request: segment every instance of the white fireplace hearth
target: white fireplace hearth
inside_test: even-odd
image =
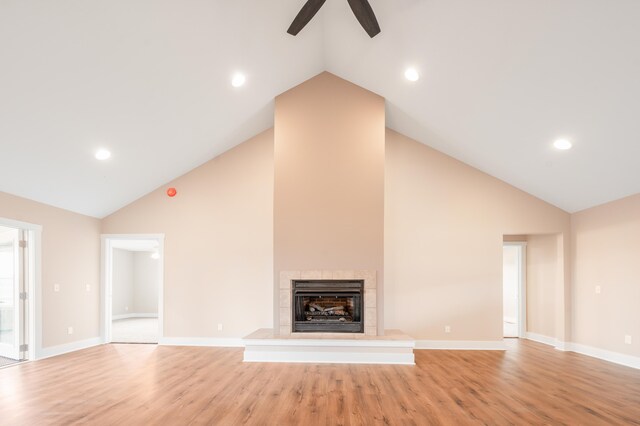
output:
[[[362,333],[294,333],[288,336],[276,335],[272,329],[260,329],[244,338],[244,362],[278,362],[311,363],[368,364],[388,364],[415,365],[415,359],[414,355],[415,341],[412,337],[406,335],[399,330],[386,330],[383,336],[367,336]]]
[[[304,271],[282,271],[279,275],[278,301],[279,321],[275,329],[261,329],[243,338],[245,362],[283,362],[391,364],[414,365],[415,361],[414,356],[415,340],[399,330],[387,330],[379,335],[377,318],[378,310],[376,271],[364,270],[346,270],[335,271],[308,270]],[[355,280],[362,281],[363,293],[364,333],[346,332],[335,333],[321,332],[293,332],[292,283],[298,280],[337,280]]]
[[[296,333],[292,332],[292,283],[295,280],[362,280],[364,284],[363,309],[364,319],[364,333],[353,333],[368,336],[378,336],[377,327],[377,286],[376,271],[366,270],[341,270],[337,271],[321,270],[304,270],[302,271],[281,271],[279,278],[279,302],[278,307],[279,311],[279,321],[278,326],[275,331],[281,336],[295,336],[309,333]]]

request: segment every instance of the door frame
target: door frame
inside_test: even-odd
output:
[[[27,324],[23,331],[27,334],[25,342],[28,346],[26,360],[32,361],[37,359],[41,356],[42,350],[42,270],[41,266],[42,246],[42,226],[26,222],[0,217],[0,226],[18,229],[26,233],[28,243],[26,248],[27,264],[26,275],[24,284],[27,297],[25,304],[27,311],[26,319]]]
[[[526,305],[527,307],[526,298],[526,255],[527,241],[505,241],[502,246],[516,246],[520,248],[519,271],[518,300],[518,338],[525,338],[527,330],[526,327]]]
[[[26,303],[22,302],[21,294],[26,292],[26,281],[28,276],[25,267],[26,257],[21,242],[27,239],[26,233],[23,229],[3,227],[11,231],[11,237],[5,241],[4,238],[0,244],[0,252],[6,252],[12,255],[13,270],[12,277],[12,291],[13,295],[12,305],[13,341],[8,343],[0,343],[0,356],[18,361],[25,359],[20,348],[25,342],[28,335],[24,325],[27,319],[25,315]]]
[[[156,241],[158,244],[158,278],[158,343],[160,343],[164,336],[164,321],[163,323],[164,299],[164,234],[101,234],[101,304],[101,338],[103,343],[111,343],[112,339],[112,293],[113,285],[112,278],[113,256],[113,241],[119,241],[135,240]]]

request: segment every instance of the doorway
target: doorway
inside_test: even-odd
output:
[[[36,246],[39,240],[41,228],[37,225],[33,225],[11,220],[0,218],[0,368],[15,364],[21,361],[35,359],[36,352],[35,305],[36,269]]]
[[[163,301],[163,235],[103,235],[103,242],[103,336],[105,343],[132,343],[157,344],[163,335]]]
[[[526,243],[523,242],[503,243],[503,337],[510,338],[525,337],[526,327],[526,306],[525,275]]]

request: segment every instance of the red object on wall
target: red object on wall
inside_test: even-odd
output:
[[[173,197],[177,194],[177,190],[175,188],[171,187],[172,188],[168,188],[166,192],[169,197]]]

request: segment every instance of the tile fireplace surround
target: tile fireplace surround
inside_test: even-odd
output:
[[[316,270],[307,270],[305,271],[281,271],[279,278],[279,325],[278,330],[280,336],[294,336],[299,333],[292,333],[292,280],[319,280],[323,279],[327,280],[332,279],[364,280],[364,335],[369,336],[377,336],[377,288],[376,271],[370,270],[346,270],[338,271]]]

